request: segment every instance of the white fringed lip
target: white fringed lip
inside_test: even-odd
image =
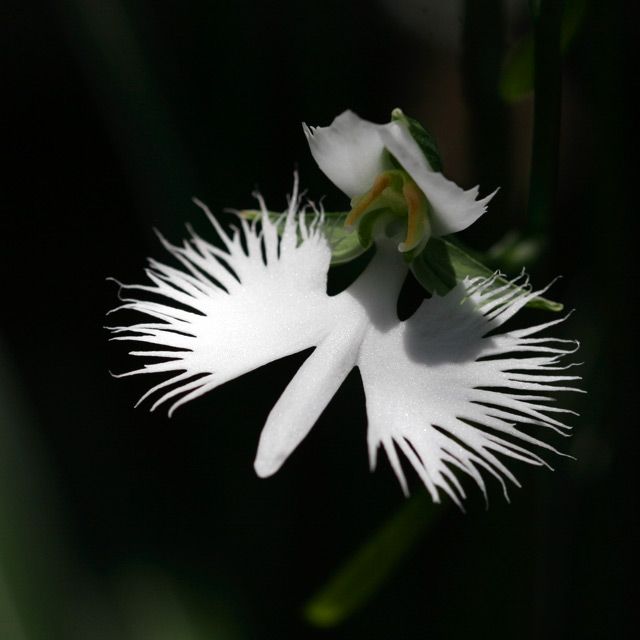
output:
[[[236,226],[228,231],[203,207],[218,237],[218,246],[193,233],[180,247],[160,239],[177,266],[149,260],[148,284],[121,285],[122,304],[113,311],[137,311],[146,317],[136,324],[111,326],[112,340],[138,343],[148,348],[129,352],[143,365],[119,376],[158,374],[163,376],[140,400],[151,400],[152,409],[168,403],[169,412],[232,379],[278,358],[315,347],[271,410],[260,438],[254,469],[261,477],[274,474],[302,441],[353,367],[360,369],[365,392],[368,423],[367,441],[371,467],[375,467],[378,449],[383,448],[405,493],[409,487],[397,452],[401,452],[437,502],[443,492],[460,505],[466,494],[456,472],[470,476],[486,495],[485,476],[494,476],[506,490],[506,481],[518,484],[514,474],[505,464],[510,458],[533,465],[547,464],[536,450],[558,452],[545,440],[548,432],[566,434],[570,428],[560,418],[573,412],[555,406],[550,393],[579,390],[574,386],[579,377],[565,373],[564,357],[575,351],[576,343],[539,335],[564,320],[558,319],[524,329],[495,333],[541,291],[532,291],[518,279],[498,288],[492,278],[467,278],[446,295],[426,299],[412,317],[402,322],[396,316],[396,298],[407,268],[393,247],[378,244],[375,257],[352,287],[335,296],[327,296],[326,281],[332,252],[323,231],[322,212],[303,216],[297,189],[282,217],[272,220],[263,202],[260,223],[238,217]]]

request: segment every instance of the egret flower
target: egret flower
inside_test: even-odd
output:
[[[401,322],[395,313],[398,293],[409,268],[393,241],[383,234],[376,237],[375,256],[354,283],[336,296],[327,295],[327,275],[332,257],[323,212],[303,207],[296,184],[287,211],[274,219],[261,199],[259,221],[238,216],[235,226],[227,229],[200,203],[221,242],[212,244],[192,231],[180,247],[160,239],[179,267],[150,259],[147,284],[121,285],[122,308],[146,315],[138,324],[111,327],[115,340],[153,345],[152,350],[133,350],[130,355],[145,360],[142,366],[120,376],[165,374],[139,401],[154,397],[151,410],[168,403],[169,413],[224,383],[268,363],[309,348],[314,348],[275,404],[260,435],[254,469],[261,478],[274,474],[308,433],[350,371],[357,366],[364,386],[368,424],[367,441],[371,469],[375,468],[379,448],[384,450],[405,494],[409,490],[399,454],[403,454],[437,503],[443,493],[459,504],[466,495],[456,471],[467,473],[486,495],[485,474],[496,477],[506,494],[506,480],[519,484],[505,463],[510,458],[534,465],[547,464],[535,450],[557,451],[536,433],[545,428],[564,433],[570,428],[559,419],[569,411],[554,406],[548,392],[571,389],[576,376],[564,375],[561,358],[575,349],[568,341],[538,335],[563,319],[501,333],[495,331],[541,293],[518,280],[498,285],[496,278],[465,278],[446,295],[427,298],[410,318]],[[431,202],[433,232],[442,233],[468,225],[485,207],[431,170],[423,175],[395,143],[404,134],[393,128],[374,129]],[[322,168],[349,194],[357,194],[384,167],[380,162],[380,143],[358,132],[371,129],[346,113],[333,124],[357,123],[355,139],[363,152],[351,161],[345,159],[341,171],[330,168],[329,131],[316,129],[310,143]]]

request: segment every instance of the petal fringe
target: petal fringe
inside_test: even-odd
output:
[[[146,272],[150,284],[120,284],[122,304],[110,313],[133,310],[153,319],[135,324],[109,327],[115,340],[154,345],[160,350],[132,351],[130,355],[155,360],[123,375],[162,373],[172,375],[144,393],[141,401],[162,392],[152,405],[152,409],[172,400],[169,412],[225,382],[272,361],[318,344],[327,333],[331,318],[326,291],[326,281],[331,252],[322,229],[322,212],[312,215],[298,215],[301,204],[296,180],[288,209],[276,220],[271,220],[263,201],[261,221],[250,223],[238,215],[235,227],[227,231],[201,202],[195,201],[204,211],[216,232],[222,247],[209,243],[194,232],[181,246],[175,246],[159,235],[161,243],[177,262],[178,268],[152,259]]]
[[[437,503],[442,490],[459,506],[466,495],[452,471],[458,469],[473,478],[486,497],[487,491],[481,473],[487,472],[499,481],[507,498],[507,481],[519,484],[501,459],[510,458],[538,466],[549,466],[531,447],[560,452],[529,430],[544,427],[566,436],[570,427],[557,418],[558,414],[572,412],[552,406],[553,399],[546,394],[552,391],[581,391],[572,385],[580,377],[554,374],[561,359],[575,351],[577,343],[553,338],[529,337],[559,323],[562,319],[498,335],[492,333],[533,299],[547,291],[530,291],[527,287],[514,289],[519,279],[500,289],[492,289],[493,279],[467,278],[446,295],[425,300],[413,317],[386,332],[371,327],[363,342],[358,363],[365,388],[369,424],[368,443],[371,466],[375,467],[378,448],[383,447],[405,493],[409,489],[395,449],[402,451]]]

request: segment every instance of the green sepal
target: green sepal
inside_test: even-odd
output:
[[[482,264],[462,249],[448,241],[441,238],[431,238],[425,249],[411,264],[411,270],[417,279],[427,291],[443,296],[467,276],[488,278],[493,275],[494,271]],[[527,306],[557,312],[563,309],[563,304],[541,297],[537,297],[529,302]],[[504,277],[497,277],[493,283],[496,288],[509,283]]]
[[[331,265],[344,264],[353,260],[363,254],[368,247],[362,245],[359,236],[355,231],[346,229],[344,225],[348,212],[324,212],[323,230],[330,244],[332,253]],[[245,219],[252,220],[259,219],[263,214],[258,210],[243,210],[241,214]],[[281,218],[283,214],[276,212],[268,212],[270,219],[275,222]],[[316,216],[314,212],[306,212],[298,215]],[[280,225],[277,232],[281,233]]]
[[[430,167],[435,171],[442,172],[442,161],[436,141],[433,135],[427,131],[419,121],[404,114],[401,109],[397,108],[392,111],[391,117],[393,122],[400,122],[406,126],[410,134],[420,148],[428,162]],[[402,168],[393,157],[389,154],[393,163],[399,168]]]

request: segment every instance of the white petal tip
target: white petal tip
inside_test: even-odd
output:
[[[267,478],[275,474],[279,470],[281,463],[258,456],[254,463],[254,469],[258,477],[263,478]]]
[[[485,206],[487,205],[500,190],[500,187],[497,187],[494,191],[479,201],[479,203]]]

